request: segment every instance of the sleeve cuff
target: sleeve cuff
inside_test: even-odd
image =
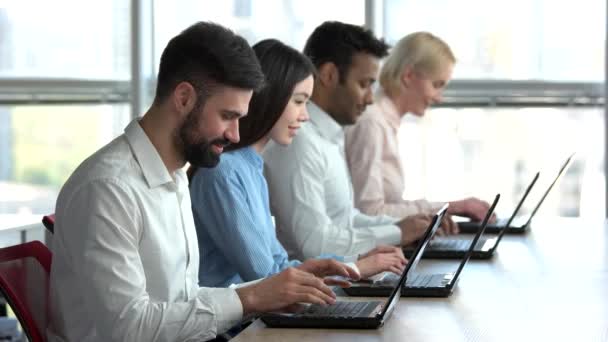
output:
[[[385,225],[379,226],[370,227],[376,239],[376,245],[384,244],[387,245],[401,245],[401,229],[394,225]]]
[[[199,297],[205,297],[209,300],[205,300],[211,304],[215,313],[215,317],[217,324],[217,334],[222,333],[241,322],[243,315],[243,308],[239,297],[235,290],[231,288],[201,288],[199,291]]]
[[[341,261],[347,263],[355,263],[359,258],[359,254],[355,255],[343,256]]]
[[[234,284],[229,285],[229,288],[232,289],[237,289],[243,287],[249,286],[258,283],[267,278],[262,278],[258,279],[247,282],[236,284],[232,283]],[[237,296],[238,298],[238,295]],[[239,301],[240,303],[240,300]]]

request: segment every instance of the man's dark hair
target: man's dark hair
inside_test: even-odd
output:
[[[200,105],[211,92],[214,85],[225,85],[243,89],[257,90],[262,86],[264,77],[254,52],[245,39],[237,35],[230,30],[216,24],[207,22],[199,22],[194,24],[169,41],[161,56],[156,89],[155,102],[163,102],[180,82],[189,82],[197,92],[197,105]]]
[[[325,63],[330,62],[334,63],[338,69],[340,82],[345,80],[354,55],[357,53],[367,53],[379,58],[382,58],[388,55],[389,45],[385,43],[383,39],[376,38],[371,30],[359,26],[333,21],[326,21],[315,29],[308,39],[303,50],[304,54],[309,57],[313,64],[318,68]]]
[[[249,110],[247,116],[239,120],[240,132],[240,141],[227,147],[226,150],[233,150],[252,145],[270,132],[272,128],[279,119],[291,98],[293,92],[296,85],[314,73],[315,68],[307,57],[298,51],[274,39],[268,39],[259,42],[252,47],[255,52],[266,78],[265,85],[260,91],[254,93],[249,104]]]

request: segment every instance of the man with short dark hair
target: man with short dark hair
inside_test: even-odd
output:
[[[397,245],[410,243],[421,237],[431,218],[426,215],[413,216],[400,221],[389,216],[366,216],[353,207],[352,185],[344,156],[344,137],[343,126],[354,124],[367,106],[373,102],[372,86],[377,77],[380,59],[388,54],[388,46],[370,31],[358,26],[337,22],[325,22],[314,30],[305,45],[304,52],[312,61],[317,70],[313,93],[308,108],[310,123],[304,126],[298,136],[288,148],[270,143],[264,153],[265,173],[269,184],[271,208],[277,221],[277,235],[292,258],[308,258],[325,253],[344,255],[362,254],[381,244]]]
[[[292,268],[270,278],[235,289],[198,288],[199,255],[186,174],[182,169],[186,162],[203,167],[216,166],[224,146],[239,141],[238,119],[246,115],[252,92],[262,85],[264,78],[254,53],[245,40],[219,25],[197,22],[169,42],[161,57],[155,101],[143,117],[130,123],[124,133],[83,162],[64,185],[57,200],[55,233],[52,244],[53,260],[50,281],[51,312],[47,336],[50,341],[181,341],[208,340],[239,322],[246,314],[279,309],[298,302],[326,304],[335,302],[335,295],[317,276],[334,274],[357,278],[353,270],[330,260],[308,273]]]

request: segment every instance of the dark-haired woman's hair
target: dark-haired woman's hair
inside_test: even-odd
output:
[[[248,115],[239,121],[240,131],[240,142],[227,147],[226,150],[233,150],[252,145],[269,133],[282,114],[290,99],[297,84],[313,74],[314,67],[308,58],[296,50],[275,39],[268,39],[259,42],[252,47],[255,52],[266,78],[265,85],[262,89],[253,95],[249,105]]]
[[[225,151],[230,151],[249,146],[258,141],[268,134],[274,125],[278,121],[289,101],[296,85],[314,73],[315,68],[311,62],[305,55],[275,39],[267,39],[257,43],[253,47],[265,77],[264,88],[254,93],[250,101],[248,115],[239,120],[239,126],[240,142],[226,146]],[[190,180],[196,171],[190,167],[188,174]]]

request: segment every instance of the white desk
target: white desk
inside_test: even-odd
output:
[[[461,274],[458,286],[451,297],[442,299],[402,298],[384,327],[377,330],[298,329],[269,329],[259,319],[235,338],[234,342],[249,341],[405,341],[411,342],[422,341],[602,341],[608,340],[608,227],[604,221],[589,222],[578,219],[535,220],[529,234],[521,236],[508,235],[502,241],[494,258],[488,261],[471,260]],[[446,271],[456,267],[456,262],[422,260],[419,271]]]

